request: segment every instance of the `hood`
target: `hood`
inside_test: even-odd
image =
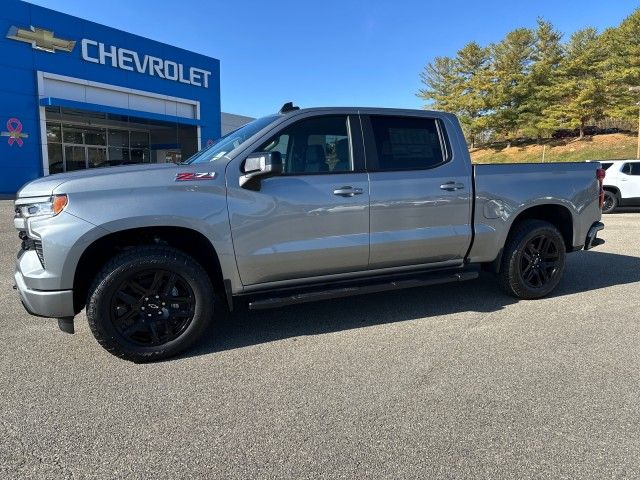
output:
[[[46,196],[51,195],[53,191],[71,181],[81,183],[85,179],[102,179],[107,181],[111,178],[115,179],[119,177],[124,178],[130,178],[134,177],[138,179],[144,178],[145,174],[152,174],[153,172],[160,171],[183,169],[189,166],[180,166],[168,163],[162,164],[142,164],[89,169],[66,173],[55,174],[39,178],[24,185],[17,193],[17,197],[29,197]]]

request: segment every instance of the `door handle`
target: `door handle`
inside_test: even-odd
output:
[[[465,185],[463,183],[453,182],[455,181],[450,181],[440,185],[440,189],[448,191],[453,191],[461,189],[463,189]]]
[[[363,189],[361,188],[349,186],[343,186],[339,188],[334,190],[333,193],[334,195],[346,197],[352,197],[356,195],[359,195],[363,193]]]

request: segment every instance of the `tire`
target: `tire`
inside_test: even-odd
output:
[[[138,363],[160,360],[173,356],[189,348],[200,338],[212,319],[214,304],[214,291],[207,272],[191,257],[176,249],[160,246],[146,246],[131,249],[114,257],[101,269],[89,291],[86,311],[90,328],[95,338],[102,347],[115,356]]]
[[[502,258],[499,276],[499,281],[502,288],[506,293],[520,299],[535,299],[544,297],[556,288],[565,269],[566,251],[564,240],[557,228],[550,223],[539,220],[525,220],[514,226],[509,235]]]
[[[602,213],[608,214],[611,213],[618,207],[619,201],[616,193],[605,189],[604,194],[604,202],[602,210]]]

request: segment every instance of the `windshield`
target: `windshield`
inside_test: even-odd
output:
[[[211,145],[200,151],[185,161],[184,164],[205,163],[213,161],[222,157],[237,148],[249,138],[266,126],[281,117],[278,115],[269,115],[255,120],[233,131],[222,137]]]

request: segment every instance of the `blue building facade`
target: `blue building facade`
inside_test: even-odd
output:
[[[81,169],[106,167],[124,164],[180,161],[220,136],[220,65],[218,60],[18,0],[3,0],[0,16],[0,194],[14,194],[24,183],[40,176]]]

